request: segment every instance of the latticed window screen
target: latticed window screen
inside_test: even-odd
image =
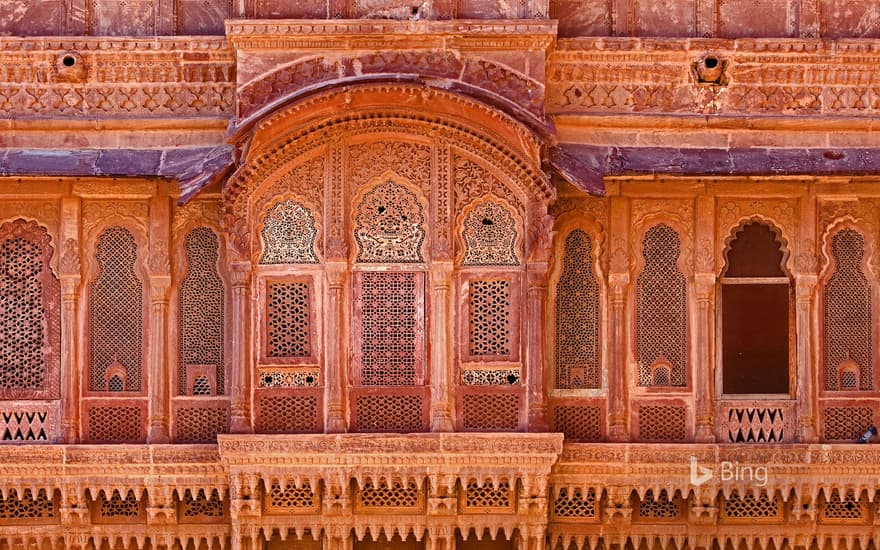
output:
[[[274,358],[295,358],[310,357],[312,354],[310,336],[311,323],[310,302],[310,291],[308,282],[279,282],[269,284],[267,290],[266,319],[266,356]]]
[[[315,253],[315,244],[317,233],[316,225],[312,212],[299,202],[292,200],[284,200],[276,203],[268,210],[264,218],[262,231],[263,251],[260,261],[261,264],[317,263],[318,259]]]
[[[111,365],[120,364],[126,371],[125,391],[142,391],[143,289],[143,284],[135,272],[135,263],[137,259],[137,245],[132,234],[125,228],[115,226],[107,229],[99,236],[96,248],[98,270],[96,279],[90,283],[89,326],[90,377],[89,386],[90,391],[107,391],[106,372]]]
[[[219,241],[215,233],[207,227],[199,227],[190,231],[185,240],[187,264],[187,273],[181,285],[179,297],[179,394],[185,396],[187,380],[186,365],[212,365],[216,370],[216,395],[224,394],[224,286],[218,272]],[[203,395],[211,394],[210,387],[205,394],[201,385],[197,385]]]
[[[23,398],[54,397],[57,392],[57,381],[53,378],[58,375],[60,354],[60,287],[49,266],[51,251],[47,232],[33,222],[19,220],[0,226],[0,398]]]
[[[463,239],[465,243],[465,253],[462,261],[462,265],[518,265],[519,261],[516,254],[515,246],[517,235],[515,222],[513,216],[504,206],[491,202],[487,202],[476,207],[466,216],[463,229]]]
[[[408,272],[363,272],[357,274],[355,291],[356,311],[355,329],[356,335],[356,376],[364,386],[406,386],[421,384],[424,343],[424,277],[422,273]]]
[[[470,282],[469,319],[469,353],[473,356],[507,356],[512,353],[511,336],[512,323],[511,318],[511,282],[507,280],[475,280]]]
[[[369,262],[411,263],[423,261],[421,248],[425,238],[425,212],[416,195],[405,187],[391,180],[378,185],[365,194],[357,206],[355,216],[355,240],[358,247],[357,262]]]
[[[654,384],[651,367],[657,363],[668,363],[671,368],[670,386],[686,386],[688,328],[687,317],[687,287],[686,280],[677,263],[681,253],[681,242],[678,233],[667,224],[658,224],[648,230],[642,241],[642,251],[644,259],[644,267],[637,280],[636,287],[636,352],[638,363],[639,386],[649,386]]]
[[[585,232],[578,229],[570,232],[565,240],[562,272],[556,285],[555,352],[555,368],[556,387],[561,389],[580,388],[600,388],[599,355],[598,349],[599,337],[599,286],[595,276],[591,237]]]
[[[846,229],[835,234],[832,240],[832,253],[836,269],[823,289],[824,314],[824,373],[826,390],[858,389],[872,390],[874,361],[873,357],[872,312],[873,308],[871,284],[863,271],[862,263],[866,252],[864,237],[856,230]],[[854,369],[840,369],[848,363],[852,365]],[[858,382],[855,374],[858,370]]]

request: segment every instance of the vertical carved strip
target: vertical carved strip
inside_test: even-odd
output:
[[[77,442],[77,431],[79,424],[79,405],[81,364],[78,360],[76,335],[78,334],[77,315],[81,277],[80,245],[79,240],[81,210],[79,197],[64,197],[61,203],[61,220],[60,237],[57,252],[61,257],[59,275],[62,293],[61,368],[62,406],[61,437],[63,443],[72,444]]]
[[[715,0],[696,0],[696,23],[695,28],[697,37],[709,38],[714,37],[717,32],[716,23],[716,16],[717,8]]]
[[[452,187],[450,179],[451,169],[451,149],[449,143],[444,140],[440,140],[435,148],[436,180],[432,202],[434,208],[435,229],[435,235],[432,256],[433,260],[442,259],[451,259],[453,254],[450,230],[450,191]]]
[[[820,348],[820,323],[816,297],[818,285],[816,244],[817,212],[816,201],[813,197],[800,201],[800,212],[799,235],[793,235],[794,242],[798,243],[798,260],[795,264],[795,279],[796,297],[795,308],[796,360],[796,396],[799,408],[799,434],[801,442],[814,442],[818,440],[817,429],[817,386],[814,381],[819,374],[814,356]]]
[[[710,196],[700,196],[696,198],[695,243],[694,267],[695,279],[696,319],[694,325],[694,340],[692,344],[693,355],[692,357],[695,400],[695,416],[696,424],[695,437],[698,442],[714,442],[713,410],[714,392],[711,348],[714,334],[712,329],[714,318],[712,305],[714,300],[715,276],[713,248],[714,234],[715,206],[714,199]]]
[[[608,436],[611,441],[624,441],[628,440],[627,423],[627,399],[628,387],[631,381],[626,368],[628,344],[626,340],[626,295],[630,280],[630,265],[627,241],[630,229],[627,198],[615,196],[610,200],[610,240],[612,249],[611,253],[609,271],[610,333],[611,341],[608,347],[608,397],[609,419]]]
[[[148,352],[149,378],[148,392],[151,400],[148,443],[166,443],[170,441],[169,421],[170,417],[169,384],[170,382],[167,369],[167,318],[170,284],[170,262],[168,248],[171,211],[170,198],[163,194],[154,197],[150,205],[150,259],[148,263],[150,272],[150,302],[149,325],[150,347]]]
[[[818,38],[820,34],[820,21],[818,0],[800,0],[794,3],[794,8],[798,9],[796,34],[791,35],[798,37],[807,39]]]
[[[343,187],[344,169],[343,162],[344,156],[343,145],[338,143],[331,146],[330,151],[330,160],[326,169],[327,173],[326,177],[329,181],[329,197],[325,202],[328,212],[325,217],[327,229],[327,236],[326,259],[346,259],[346,245],[344,233],[345,227],[343,215],[344,185]]]
[[[343,299],[346,268],[348,264],[341,262],[327,263],[327,276],[329,292],[329,305],[326,317],[328,338],[326,347],[324,372],[325,384],[325,402],[327,403],[326,428],[327,433],[341,433],[346,431],[345,400],[345,393],[347,386],[345,374],[348,370],[343,363],[345,339],[344,306]]]
[[[250,262],[232,262],[229,273],[232,287],[231,352],[231,408],[230,429],[231,433],[251,433],[252,429],[250,424],[248,383],[250,364],[248,351],[249,347],[250,321],[249,300],[250,292],[251,270]]]
[[[530,205],[528,213],[527,249],[528,261],[526,268],[527,288],[526,363],[528,387],[528,426],[530,431],[548,431],[549,427],[547,415],[546,376],[549,368],[546,364],[545,350],[549,341],[545,332],[545,305],[547,301],[548,276],[553,235],[553,218],[547,214],[546,204],[535,202]]]
[[[453,431],[453,425],[450,389],[451,385],[452,353],[450,346],[451,340],[449,332],[451,325],[448,320],[451,319],[450,291],[453,269],[452,261],[434,261],[430,275],[432,296],[431,341],[431,387],[432,391],[431,412],[431,431],[438,432]]]

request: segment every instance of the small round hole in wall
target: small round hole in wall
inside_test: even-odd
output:
[[[70,55],[65,55],[62,59],[62,64],[66,67],[73,67],[76,63],[76,59],[74,56]]]
[[[711,69],[718,67],[719,63],[719,61],[717,57],[711,56],[709,56],[705,58],[704,63],[706,68]]]
[[[823,157],[829,160],[840,160],[844,158],[845,154],[839,151],[826,151],[823,153]]]
[[[518,376],[515,374],[510,374],[507,376],[507,380],[509,384],[516,384],[518,380]]]

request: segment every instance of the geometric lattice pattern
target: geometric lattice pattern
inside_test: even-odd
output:
[[[661,490],[659,496],[655,498],[652,490],[648,490],[643,498],[639,503],[639,516],[643,518],[664,519],[678,518],[680,514],[680,507],[678,501],[669,499],[666,490]]]
[[[301,510],[310,510],[316,507],[317,503],[315,494],[308,483],[304,483],[301,487],[296,488],[292,482],[282,489],[281,483],[273,482],[266,495],[265,505],[267,509],[275,511],[281,511],[288,510],[292,511]]]
[[[782,408],[774,407],[752,408],[754,407],[740,408],[731,407],[723,420],[727,433],[728,442],[735,443],[759,443],[782,442],[784,437],[784,430],[786,423]]]
[[[506,386],[519,383],[521,376],[519,369],[467,369],[461,371],[461,385],[468,385],[481,386],[494,385]]]
[[[114,443],[138,441],[142,438],[141,428],[142,424],[141,411],[140,407],[95,407],[88,410],[88,442],[93,443]]]
[[[218,272],[219,241],[215,233],[207,227],[198,227],[189,232],[185,240],[187,263],[187,273],[180,287],[179,300],[179,395],[186,395],[186,365],[211,365],[216,372],[216,395],[222,395],[224,391],[224,286]]]
[[[307,357],[311,356],[310,333],[310,318],[309,285],[303,281],[293,283],[272,283],[268,285],[266,310],[267,324],[267,332],[266,353],[267,357]]]
[[[315,221],[311,211],[300,203],[292,200],[284,200],[278,202],[269,209],[264,217],[262,233],[263,245],[263,253],[259,264],[276,264],[317,263],[318,259],[315,254],[315,242],[317,233]]]
[[[318,423],[318,402],[316,396],[265,396],[260,398],[256,424],[256,432],[261,433],[317,433],[322,431]]]
[[[183,518],[207,517],[208,518],[219,518],[224,516],[224,505],[221,497],[216,489],[211,491],[210,498],[206,497],[205,491],[199,488],[196,499],[194,498],[191,490],[186,488],[182,502]]]
[[[829,407],[824,409],[824,440],[829,441],[836,441],[855,442],[864,434],[868,427],[874,424],[872,408],[867,407]]]
[[[594,264],[592,252],[592,241],[586,232],[578,229],[571,231],[565,240],[562,272],[556,286],[555,357],[555,369],[556,389],[600,388],[599,361],[599,287],[594,272]]]
[[[601,408],[597,406],[558,406],[553,408],[553,431],[563,433],[566,440],[571,441],[602,441],[602,419]]]
[[[107,391],[105,376],[108,369],[114,363],[120,363],[125,369],[125,391],[142,391],[143,285],[134,270],[137,257],[137,245],[132,234],[125,228],[115,226],[107,229],[99,236],[96,247],[97,275],[90,285],[89,308],[90,391]]]
[[[465,218],[463,230],[463,239],[465,243],[465,253],[461,263],[465,265],[518,265],[519,261],[516,254],[515,245],[517,236],[515,221],[509,211],[499,204],[488,202],[474,208]]]
[[[591,518],[596,517],[597,511],[597,507],[595,493],[594,489],[587,490],[586,494],[579,488],[573,489],[570,497],[568,493],[568,489],[562,487],[558,492],[557,496],[553,503],[553,516],[560,518]]]
[[[873,318],[872,287],[862,268],[862,262],[865,255],[865,239],[858,231],[845,229],[835,234],[832,240],[832,253],[836,269],[826,283],[823,291],[824,315],[824,367],[825,389],[830,391],[844,389],[839,387],[838,368],[845,363],[850,362],[858,369],[859,376],[858,387],[850,389],[871,390],[873,386]]]
[[[103,518],[137,518],[140,514],[139,502],[133,490],[129,490],[124,499],[118,490],[113,490],[111,498],[107,499],[103,489],[99,496],[100,504],[99,515]]]
[[[506,356],[511,354],[511,312],[510,281],[504,280],[477,280],[471,282],[469,310],[470,316],[469,348],[471,356]]]
[[[403,186],[392,181],[386,181],[367,192],[356,207],[355,222],[355,239],[358,247],[357,262],[406,263],[423,262],[421,247],[426,235],[424,210],[415,194]]]
[[[755,519],[772,519],[781,517],[782,509],[779,500],[765,494],[758,496],[751,494],[740,497],[735,491],[730,497],[724,500],[723,513],[722,517],[726,519],[740,519],[744,520]]]
[[[462,396],[462,420],[463,428],[467,430],[515,430],[519,427],[520,405],[520,398],[518,394],[484,393],[486,394],[469,393]]]
[[[678,233],[668,225],[660,224],[648,230],[642,242],[644,267],[636,281],[636,352],[638,364],[638,385],[643,386],[658,385],[652,378],[651,367],[658,363],[668,363],[671,367],[671,379],[668,386],[686,386],[686,371],[688,362],[687,281],[677,265],[681,252],[681,243]]]
[[[683,406],[662,405],[656,406],[649,406],[641,405],[638,412],[639,439],[643,441],[684,441],[686,437],[686,412]]]
[[[23,519],[28,520],[51,518],[56,517],[55,504],[48,496],[44,489],[40,489],[37,493],[36,499],[33,497],[31,489],[24,489],[20,498],[16,489],[10,489],[5,498],[0,497],[0,521],[7,520]]]
[[[360,493],[360,504],[362,507],[383,508],[415,508],[419,506],[419,486],[414,482],[408,482],[405,487],[401,481],[396,481],[389,484],[382,484],[375,486],[371,481],[367,481]]]
[[[176,433],[175,442],[182,443],[215,443],[217,434],[228,433],[228,410],[224,407],[206,407],[202,408],[182,408],[177,411],[175,426]]]
[[[2,441],[48,441],[47,428],[48,428],[47,421],[49,412],[45,411],[11,412],[0,412],[0,434],[2,434]]]
[[[313,368],[312,369],[278,370],[261,369],[257,376],[260,388],[286,388],[317,387],[319,384],[319,371]]]
[[[420,362],[417,353],[424,328],[417,325],[420,313],[417,309],[417,287],[423,285],[423,274],[407,272],[363,272],[361,280],[360,350],[360,372],[361,384],[367,386],[410,386],[415,384],[416,364]]]
[[[57,376],[60,362],[60,285],[49,267],[52,252],[47,231],[33,222],[18,220],[0,226],[0,338],[0,398],[12,399],[58,397],[48,394],[47,389],[56,394],[58,386]]]
[[[356,406],[356,431],[365,432],[418,432],[424,430],[422,397],[416,395],[366,395],[357,397]]]
[[[482,510],[499,510],[506,511],[512,509],[513,503],[511,496],[511,491],[509,482],[505,481],[499,482],[496,488],[491,483],[487,482],[480,486],[474,481],[467,483],[464,501],[464,508],[471,512],[475,509]]]
[[[852,492],[848,493],[846,497],[841,500],[838,491],[834,489],[830,499],[825,501],[821,507],[822,519],[827,523],[838,522],[842,523],[851,522],[859,522],[865,518],[866,512],[863,501],[855,496]]]

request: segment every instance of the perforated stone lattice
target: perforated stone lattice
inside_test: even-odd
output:
[[[464,503],[464,508],[475,509],[511,509],[512,505],[510,485],[508,481],[502,481],[495,487],[490,483],[485,483],[480,487],[476,482],[472,481],[467,484]]]
[[[362,384],[366,386],[409,386],[415,384],[417,339],[424,330],[417,331],[416,284],[424,284],[420,274],[403,272],[363,272],[361,282],[362,295],[360,375]]]
[[[90,391],[107,391],[107,386],[105,378],[108,367],[116,361],[126,369],[126,391],[141,391],[143,319],[143,286],[134,269],[137,258],[137,245],[131,233],[125,228],[114,226],[105,230],[98,239],[96,249],[98,272],[96,279],[90,284],[89,315]]]
[[[187,273],[180,287],[179,300],[179,395],[187,395],[186,365],[214,365],[216,370],[216,395],[224,394],[225,380],[224,357],[224,306],[225,298],[223,282],[218,273],[219,240],[214,232],[205,226],[191,230],[185,240],[187,264]],[[193,394],[198,395],[194,384]],[[211,395],[210,390],[202,395]]]
[[[521,379],[521,374],[519,369],[466,369],[461,372],[461,381],[462,385],[473,386],[508,386],[520,383]]]
[[[198,490],[196,497],[193,497],[191,489],[186,489],[184,495],[182,502],[183,516],[187,518],[205,517],[212,518],[219,518],[224,516],[224,510],[223,501],[220,495],[216,489],[211,490],[210,497],[207,497],[203,489]]]
[[[31,489],[24,489],[20,498],[16,489],[10,489],[5,498],[0,497],[0,520],[27,519],[37,519],[52,518],[56,516],[55,504],[44,489],[38,490],[36,498],[34,498]]]
[[[595,491],[591,488],[585,492],[581,489],[574,489],[570,496],[567,488],[559,489],[556,499],[553,502],[553,515],[562,518],[589,518],[596,517],[597,510],[596,505]]]
[[[263,369],[259,372],[258,379],[260,388],[286,388],[317,387],[319,384],[319,378],[320,372],[316,369],[299,369],[291,371],[275,371]]]
[[[464,429],[479,430],[516,430],[519,424],[520,397],[516,394],[497,394],[493,393],[479,394],[465,394],[462,398],[462,421]]]
[[[824,440],[829,441],[847,441],[854,442],[864,433],[867,427],[875,424],[872,409],[868,407],[827,407],[824,412]]]
[[[824,314],[824,373],[826,390],[846,389],[839,387],[838,369],[844,362],[853,361],[859,368],[859,390],[871,390],[873,385],[873,346],[872,313],[873,309],[871,284],[863,272],[862,263],[865,253],[865,239],[858,231],[845,229],[835,234],[832,240],[832,253],[836,266],[834,273],[827,282],[823,290]]]
[[[728,441],[734,443],[753,443],[782,442],[785,436],[786,421],[783,409],[776,407],[731,407],[727,412],[725,423],[727,429]]]
[[[202,408],[182,408],[177,411],[176,424],[176,441],[182,443],[215,443],[217,434],[228,433],[228,410],[224,407],[204,407]]]
[[[664,519],[670,519],[679,517],[681,509],[677,500],[669,498],[667,493],[664,489],[660,491],[659,496],[655,497],[652,490],[648,490],[645,494],[644,498],[639,502],[639,516],[643,518]]]
[[[302,204],[293,200],[283,200],[274,204],[267,212],[264,218],[262,231],[263,251],[260,261],[261,264],[279,264],[318,263],[315,251],[315,245],[317,234],[316,224],[312,212]]]
[[[419,489],[416,483],[410,482],[405,485],[399,481],[395,481],[389,484],[374,485],[372,481],[367,481],[360,493],[360,503],[362,507],[377,508],[416,508],[419,504]]]
[[[295,487],[293,483],[289,483],[286,487],[282,488],[281,483],[273,482],[266,494],[266,504],[268,508],[281,510],[288,509],[292,510],[301,509],[310,509],[316,506],[316,496],[308,483],[305,484],[300,487]]]
[[[141,409],[137,407],[95,407],[88,410],[88,441],[94,443],[112,443],[136,441],[141,440]]]
[[[417,395],[366,395],[357,397],[356,406],[356,422],[357,430],[363,432],[417,432],[423,430],[423,415],[422,398]]]
[[[654,382],[651,378],[651,366],[660,361],[668,362],[672,368],[670,386],[686,386],[688,328],[687,317],[687,281],[677,264],[681,251],[681,242],[678,233],[668,225],[659,224],[648,230],[642,241],[642,249],[645,265],[636,282],[636,351],[640,386],[650,386]]]
[[[3,441],[44,441],[48,440],[47,431],[47,423],[49,415],[49,411],[31,411],[27,412],[0,412],[0,431]]]
[[[268,357],[311,357],[310,326],[311,322],[310,315],[309,285],[305,282],[292,282],[290,283],[272,283],[268,285],[267,294],[267,335],[266,352]]]
[[[767,519],[779,517],[781,510],[779,500],[765,494],[758,496],[752,494],[748,494],[742,497],[734,493],[724,501],[723,514],[723,518],[734,519]]]
[[[852,493],[848,493],[845,498],[841,499],[837,490],[833,490],[830,499],[825,501],[822,505],[822,518],[829,522],[845,522],[864,519],[865,511],[862,500],[858,498]]]
[[[256,429],[260,433],[316,433],[321,431],[318,422],[318,405],[317,398],[313,396],[264,396],[259,399],[259,406]]]
[[[207,396],[212,394],[210,383],[207,377],[203,375],[204,376],[199,376],[194,380],[193,385],[192,394],[195,396],[203,395]]]
[[[130,519],[137,518],[140,514],[139,502],[133,490],[128,490],[124,499],[118,490],[113,490],[111,497],[107,500],[105,491],[101,490],[99,497],[100,506],[99,511],[100,518],[128,518]]]
[[[564,434],[566,440],[575,441],[601,441],[602,437],[601,421],[601,408],[596,406],[558,406],[553,409],[553,430]]]
[[[686,416],[684,407],[669,405],[647,406],[639,406],[639,439],[645,441],[684,441],[686,437]]]
[[[421,249],[426,235],[424,209],[415,194],[402,185],[392,181],[388,181],[376,186],[365,194],[356,207],[355,220],[355,240],[358,247],[357,262],[405,263],[422,262],[423,258]]]
[[[506,356],[511,354],[511,286],[509,280],[475,280],[470,283],[469,317],[470,319],[469,344],[470,356]]]
[[[516,253],[515,246],[517,237],[516,226],[513,216],[504,206],[493,202],[486,202],[474,208],[465,218],[463,229],[463,239],[465,243],[465,252],[461,265],[519,265],[519,260]]]
[[[591,237],[583,230],[573,230],[566,238],[564,246],[563,267],[556,289],[555,350],[555,371],[556,387],[562,389],[587,388],[600,388],[598,343],[599,339],[599,287],[594,272]]]

